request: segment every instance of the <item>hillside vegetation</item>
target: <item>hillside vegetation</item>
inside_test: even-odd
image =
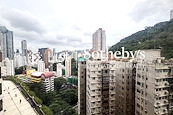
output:
[[[161,22],[157,24],[152,27],[146,27],[145,30],[142,30],[135,33],[130,36],[127,37],[121,40],[116,44],[111,47],[110,48],[109,50],[114,52],[120,50],[121,47],[125,47],[125,50],[130,51],[132,51],[144,49],[162,49],[161,56],[168,58],[166,59],[173,58],[173,20],[169,20],[171,21]]]

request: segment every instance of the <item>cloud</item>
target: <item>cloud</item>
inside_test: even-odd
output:
[[[18,10],[13,8],[14,9],[10,8],[2,8],[4,7],[0,8],[2,16],[2,18],[5,18],[3,19],[8,20],[12,27],[16,28],[20,28],[21,30],[30,31],[36,32],[38,33],[42,33],[46,32],[45,28],[38,19],[34,15],[27,11]]]
[[[170,10],[173,8],[173,1],[171,0],[146,0],[142,2],[138,2],[131,12],[129,14],[136,23],[138,23],[144,20],[149,19],[154,19],[156,20],[162,18],[168,17],[170,15],[168,15]]]

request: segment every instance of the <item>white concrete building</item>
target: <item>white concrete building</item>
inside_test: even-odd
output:
[[[6,59],[2,61],[2,66],[1,70],[2,72],[1,71],[2,76],[14,76],[14,61],[12,60],[7,59],[9,58],[4,58]]]
[[[46,72],[41,75],[43,87],[44,92],[53,91],[54,91],[54,81],[55,77],[53,73],[51,72]]]
[[[93,43],[92,41],[93,45],[93,50],[96,51],[106,51],[106,35],[104,30],[101,29],[103,28],[99,28],[93,35],[92,38],[93,36]]]
[[[26,56],[21,55],[23,54],[16,53],[14,56],[14,67],[16,67],[14,68],[23,66],[27,65],[27,61]]]
[[[37,62],[37,66],[38,72],[44,72],[45,70],[45,65],[44,61],[40,60]]]
[[[69,56],[67,56],[65,60],[65,75],[67,76],[71,76],[71,57]]]
[[[60,63],[57,64],[56,75],[57,77],[61,77],[62,75],[62,73],[63,65]]]

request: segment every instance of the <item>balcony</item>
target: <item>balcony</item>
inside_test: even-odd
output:
[[[169,95],[169,93],[166,89],[165,91],[157,91],[155,94],[156,97],[167,96]]]
[[[154,85],[158,88],[167,87],[169,87],[169,82],[167,81],[163,82],[154,83],[156,84]]]

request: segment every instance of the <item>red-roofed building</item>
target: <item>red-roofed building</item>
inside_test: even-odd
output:
[[[31,74],[32,80],[32,82],[42,82],[43,86],[43,88],[42,88],[44,92],[53,91],[54,89],[54,79],[55,77],[53,72],[34,72]]]

